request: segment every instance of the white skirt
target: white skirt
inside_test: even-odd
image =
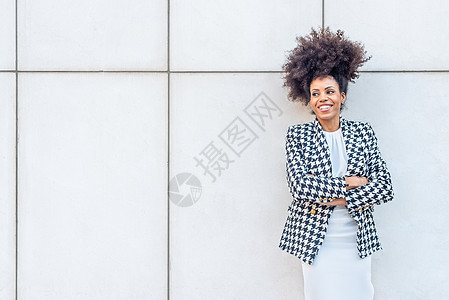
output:
[[[327,232],[323,243],[312,265],[302,263],[303,276],[304,280],[304,292],[306,300],[372,300],[374,295],[374,290],[371,280],[371,255],[363,259],[358,256],[356,243],[357,223],[349,216],[346,206],[336,206],[329,219]]]

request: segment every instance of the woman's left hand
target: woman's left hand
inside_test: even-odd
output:
[[[325,202],[319,202],[319,204],[331,206],[343,205],[343,206],[347,205],[345,198],[337,198],[329,202],[323,203]]]

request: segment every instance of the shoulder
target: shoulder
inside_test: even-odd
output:
[[[364,144],[368,146],[375,144],[377,144],[377,138],[372,126],[370,122],[354,121],[349,121],[348,119],[347,123],[347,127],[353,132],[355,138],[360,141]]]
[[[374,135],[374,131],[372,126],[370,122],[360,121],[350,120],[346,120],[345,118],[346,126],[351,130],[357,134],[363,136],[372,136]]]
[[[368,122],[363,121],[347,120],[345,118],[346,125],[352,128],[356,128],[358,129],[365,130],[372,129],[371,124]]]
[[[314,122],[313,121],[309,122],[300,124],[295,124],[288,127],[287,131],[288,133],[297,134],[303,134],[307,132],[310,132],[314,127]]]

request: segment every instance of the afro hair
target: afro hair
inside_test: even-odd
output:
[[[317,30],[312,28],[310,35],[295,38],[298,44],[294,49],[290,51],[287,60],[282,68],[285,73],[283,86],[289,88],[288,98],[292,101],[298,101],[306,105],[310,102],[310,84],[314,79],[330,75],[336,80],[339,85],[340,91],[346,94],[348,82],[354,82],[359,76],[358,68],[368,61],[372,56],[366,57],[366,51],[361,43],[348,40],[344,35],[343,30],[338,30],[334,33],[328,27]]]

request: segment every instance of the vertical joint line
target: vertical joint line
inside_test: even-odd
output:
[[[18,86],[19,82],[18,77],[18,0],[15,0],[15,261],[14,296],[15,300],[19,299],[18,298],[18,235],[18,229],[19,221],[18,223],[19,216],[18,203],[19,199],[18,197],[19,193],[18,182],[18,144],[19,133],[18,126],[19,125],[18,120],[18,90],[19,92]]]
[[[324,8],[324,4],[325,0],[322,0],[322,9],[321,24],[322,28],[324,29],[325,20],[324,16],[325,18]]]
[[[170,97],[171,99],[170,90],[170,75],[171,77],[170,68],[170,0],[168,0],[167,3],[167,135],[166,133],[167,139],[167,184],[166,182],[167,189],[166,193],[167,201],[167,263],[167,290],[166,292],[167,296],[167,300],[171,299],[170,298],[170,204],[169,193],[170,171]]]

